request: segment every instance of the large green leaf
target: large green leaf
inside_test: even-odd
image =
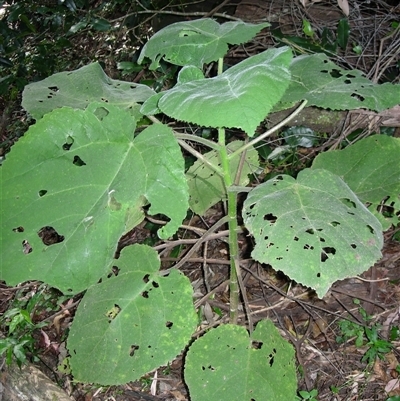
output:
[[[395,85],[388,83],[378,85],[369,80],[359,70],[345,70],[333,63],[325,54],[319,53],[320,54],[306,55],[294,58],[290,66],[290,71],[292,75],[291,84],[279,103],[274,110],[279,110],[288,108],[297,102],[303,100],[308,100],[308,106],[314,105],[319,107],[337,110],[349,110],[362,108],[374,110],[378,112],[394,106],[400,103],[400,85]]]
[[[74,378],[79,381],[100,383],[104,385],[124,383],[138,379],[145,374],[160,366],[165,365],[179,354],[189,341],[196,327],[197,319],[192,300],[193,292],[189,280],[177,270],[173,270],[168,276],[161,276],[159,272],[160,263],[157,253],[146,245],[134,245],[124,249],[119,259],[110,265],[117,274],[89,288],[80,304],[71,327],[67,344],[71,357],[70,362]]]
[[[148,127],[134,139],[135,124],[129,113],[114,106],[96,103],[90,105],[85,111],[62,108],[47,114],[16,143],[1,169],[2,179],[2,189],[0,202],[2,219],[0,245],[2,252],[1,279],[12,285],[31,279],[41,280],[65,292],[80,292],[95,282],[106,272],[115,252],[118,240],[122,234],[137,224],[141,218],[141,207],[148,201],[151,205],[147,213],[167,215],[171,220],[158,234],[165,239],[174,233],[185,216],[188,208],[188,192],[184,169],[184,161],[179,147],[170,128],[160,124]],[[53,237],[42,239],[43,235]]]
[[[226,199],[226,189],[222,178],[206,164],[201,160],[197,160],[189,169],[186,173],[188,180],[190,199],[190,208],[197,214],[202,215],[211,207],[220,201]],[[243,166],[241,171],[240,180],[237,185],[244,186],[249,183],[249,175],[255,171],[259,165],[257,151],[253,148],[247,150]],[[229,160],[230,164],[230,172],[232,177],[235,177],[241,160],[240,154]],[[205,159],[213,164],[218,165],[219,160],[218,153],[215,149],[203,155]],[[244,145],[244,141],[233,141],[228,146],[228,152],[232,152]]]
[[[259,321],[255,330],[250,336],[244,327],[235,325],[223,325],[211,330],[192,344],[187,354],[185,368],[185,379],[190,391],[190,400],[195,401],[207,401],[211,400],[226,401],[262,401],[266,400],[281,401],[291,401],[295,399],[297,385],[296,380],[296,370],[294,362],[294,348],[284,340],[270,320]]]
[[[131,112],[132,115],[138,118],[140,116],[138,103],[142,103],[155,92],[151,89],[144,85],[115,80],[108,77],[104,72],[99,63],[93,63],[74,71],[66,71],[55,74],[41,81],[30,84],[24,88],[22,106],[36,119],[40,119],[45,114],[57,108],[65,106],[81,109],[85,109],[89,103],[96,101],[118,106]]]
[[[271,49],[257,55],[250,57],[216,77],[209,79],[202,79],[179,84],[164,94],[158,101],[158,108],[164,113],[176,119],[193,123],[203,126],[238,128],[243,129],[249,136],[253,136],[256,128],[282,96],[289,84],[290,76],[288,67],[292,57],[290,48],[280,48],[278,49]],[[145,102],[143,109],[147,108]]]
[[[380,223],[365,207],[340,177],[326,170],[318,169],[306,169],[299,174],[297,180],[289,176],[281,175],[253,189],[244,203],[243,215],[245,224],[257,242],[251,256],[260,262],[270,264],[274,269],[282,271],[292,279],[314,289],[321,299],[335,281],[356,275],[366,270],[381,257],[381,250],[383,244],[382,227]]]
[[[341,177],[364,203],[369,204],[368,208],[381,222],[385,231],[392,225],[396,226],[399,222],[400,202],[400,139],[382,135],[374,135],[359,141],[343,150],[320,153],[314,160],[312,168],[324,168]]]
[[[192,65],[202,68],[204,64],[207,64],[225,56],[228,51],[228,44],[233,45],[237,45],[248,41],[264,28],[271,25],[269,23],[257,24],[256,25],[242,22],[241,21],[227,22],[221,25],[211,19],[199,19],[199,20],[179,22],[169,25],[158,32],[147,42],[143,48],[138,60],[139,65],[145,57],[151,58],[152,62],[149,69],[157,69],[162,58],[171,63],[179,66]]]

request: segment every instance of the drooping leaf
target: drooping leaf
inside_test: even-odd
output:
[[[213,170],[209,167],[202,160],[197,160],[189,169],[186,174],[188,180],[190,199],[189,203],[191,209],[197,214],[202,215],[211,207],[220,201],[226,199],[226,190],[222,178]],[[249,182],[249,175],[257,169],[259,165],[257,151],[253,148],[247,150],[244,163],[241,172],[239,186],[246,186]],[[241,154],[230,159],[230,168],[231,176],[235,178],[241,159]],[[213,150],[203,155],[208,162],[218,165],[218,155],[217,151]],[[241,141],[233,141],[228,146],[228,151],[233,152],[245,144]]]
[[[207,401],[211,400],[228,401],[263,400],[286,401],[295,399],[297,385],[296,380],[296,370],[294,362],[294,349],[289,343],[285,341],[271,321],[263,320],[258,323],[255,330],[250,336],[244,327],[235,325],[223,325],[211,330],[194,342],[187,353],[184,376],[190,392],[190,400],[195,401]]]
[[[382,256],[380,250],[383,244],[382,227],[378,220],[367,210],[357,197],[339,177],[326,170],[318,169],[305,169],[298,175],[297,180],[289,176],[281,175],[258,186],[250,192],[244,204],[243,214],[245,225],[255,238],[256,245],[252,253],[253,258],[261,262],[270,264],[274,269],[282,271],[292,279],[314,289],[319,297],[323,297],[335,281],[354,276],[366,270]]]
[[[178,81],[179,83],[183,83],[190,82],[190,81],[203,79],[205,78],[203,73],[202,70],[196,67],[192,66],[184,66],[180,71],[178,75]]]
[[[197,80],[177,85],[162,96],[158,103],[158,108],[164,113],[176,119],[208,127],[233,127],[243,129],[249,136],[253,136],[256,128],[282,96],[289,84],[290,74],[288,68],[292,55],[290,49],[285,48],[271,49],[257,55],[250,57],[214,78]],[[146,102],[143,106],[142,111],[146,109]]]
[[[365,204],[369,204],[368,208],[380,221],[385,231],[392,225],[396,226],[399,222],[400,202],[400,180],[399,176],[400,166],[400,139],[382,135],[374,135],[359,141],[345,149],[321,153],[314,160],[312,168],[322,168],[340,176],[346,183]]]
[[[89,288],[81,301],[70,330],[67,345],[71,356],[70,363],[74,378],[83,382],[93,382],[105,385],[126,383],[137,379],[160,366],[165,365],[179,354],[189,341],[197,323],[197,318],[193,305],[193,291],[189,280],[177,270],[173,270],[168,276],[162,276],[159,271],[160,263],[157,253],[146,245],[134,245],[124,248],[119,259],[111,263],[109,268],[117,272],[117,276],[112,276]]]
[[[307,106],[315,106],[337,110],[350,110],[362,108],[373,110],[378,112],[394,106],[400,103],[400,85],[388,83],[382,84],[375,84],[364,76],[362,72],[357,70],[345,70],[330,61],[326,55],[321,54],[305,55],[294,58],[290,66],[292,77],[291,83],[281,100],[275,107],[274,111],[285,109],[304,99],[308,100]]]
[[[146,56],[153,61],[152,62],[149,69],[155,69],[159,67],[159,63],[162,58],[170,63],[181,66],[192,65],[202,69],[204,64],[207,64],[225,56],[228,50],[228,44],[233,45],[237,45],[248,41],[264,28],[270,26],[270,23],[254,24],[245,23],[240,21],[228,22],[220,25],[215,21],[208,18],[191,21],[185,21],[176,23],[169,25],[158,32],[147,42],[143,48],[138,60],[139,65]]]
[[[79,109],[85,109],[89,103],[96,101],[115,105],[127,110],[136,118],[140,117],[139,111],[140,107],[138,103],[142,103],[155,93],[152,89],[144,85],[115,80],[108,77],[104,72],[99,63],[93,63],[73,71],[66,71],[55,74],[41,81],[29,84],[24,88],[23,95],[22,106],[37,120],[43,117],[43,115],[57,108],[66,106]]]
[[[84,290],[105,274],[114,255],[119,237],[137,224],[144,218],[140,208],[148,202],[150,206],[148,214],[165,214],[171,220],[159,233],[160,237],[167,238],[175,232],[185,216],[188,208],[188,193],[182,154],[170,128],[160,124],[148,127],[134,139],[135,124],[130,114],[116,107],[102,103],[93,103],[85,111],[68,108],[57,109],[43,117],[15,145],[1,169],[2,188],[0,202],[2,220],[0,242],[2,257],[0,277],[10,285],[32,279],[41,280],[64,292],[75,293]]]

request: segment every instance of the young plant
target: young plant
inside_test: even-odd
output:
[[[34,331],[46,326],[46,323],[35,323],[32,321],[33,315],[38,308],[42,308],[46,302],[43,291],[40,291],[28,299],[17,292],[16,299],[9,308],[2,316],[0,320],[0,325],[2,332],[6,334],[5,338],[0,338],[0,356],[4,354],[7,365],[11,364],[14,359],[19,367],[28,360],[28,356],[36,355],[35,344],[35,340],[33,336]]]
[[[296,396],[296,401],[317,401],[318,390],[314,389],[309,392],[307,391],[299,391],[299,396]]]
[[[361,360],[372,364],[377,358],[384,359],[384,355],[390,352],[393,347],[389,341],[379,338],[379,329],[382,327],[377,323],[370,325],[369,324],[371,318],[361,306],[359,311],[365,323],[365,326],[360,324],[346,320],[339,321],[338,323],[341,333],[342,334],[335,339],[339,343],[343,343],[355,337],[355,343],[356,347],[368,346],[368,348]]]
[[[319,157],[318,166],[301,171],[296,179],[282,174],[254,188],[248,188],[249,176],[259,165],[256,146],[285,123],[257,136],[256,127],[271,112],[302,102],[297,111],[307,104],[323,107],[349,109],[362,107],[380,110],[400,102],[400,92],[395,85],[374,85],[357,71],[343,71],[322,55],[293,58],[290,48],[270,49],[247,59],[223,72],[223,59],[230,45],[246,42],[268,24],[256,25],[233,21],[220,25],[209,19],[172,24],[157,33],[143,48],[139,63],[146,57],[151,60],[150,68],[158,68],[161,59],[182,67],[174,88],[158,93],[145,86],[109,79],[96,63],[72,72],[61,73],[26,87],[22,104],[38,121],[14,147],[2,168],[3,177],[2,212],[6,218],[1,228],[1,246],[4,251],[1,278],[12,284],[31,279],[41,280],[69,295],[86,291],[75,316],[68,339],[72,372],[77,381],[117,384],[134,380],[167,363],[189,345],[185,361],[185,379],[193,400],[296,399],[296,380],[293,349],[281,336],[270,320],[260,321],[254,329],[249,316],[249,331],[237,324],[239,293],[242,289],[238,237],[238,193],[247,193],[242,212],[244,224],[257,243],[251,255],[258,261],[270,264],[296,281],[312,288],[322,298],[334,281],[359,274],[380,258],[383,239],[381,221],[390,224],[372,208],[384,198],[399,208],[394,197],[400,186],[395,177],[382,185],[381,174],[368,174],[368,193],[356,177],[366,168],[376,169],[383,160],[392,171],[400,171],[398,164],[399,142],[390,138],[381,138],[346,149],[346,162],[353,167],[336,175],[336,159]],[[162,216],[166,223],[157,233],[162,240],[173,236],[190,209],[200,215],[222,200],[227,202],[227,214],[207,231],[199,241],[204,243],[210,234],[227,224],[229,232],[230,274],[230,323],[210,330],[196,341],[190,340],[197,324],[190,281],[178,270],[184,260],[168,271],[161,271],[157,253],[148,246],[136,244],[122,250],[119,260],[114,259],[118,239],[143,221],[145,214]],[[154,116],[162,113],[174,119],[217,129],[218,137],[216,142],[199,136],[177,133]],[[247,141],[227,141],[226,128],[239,128],[248,135]],[[204,78],[203,67],[216,60],[219,74],[212,78]],[[198,159],[186,173],[181,148]],[[366,165],[358,158],[363,145],[373,157]],[[191,146],[193,141],[211,149],[203,155]],[[136,131],[144,115],[154,124]],[[371,212],[361,201],[371,204]]]

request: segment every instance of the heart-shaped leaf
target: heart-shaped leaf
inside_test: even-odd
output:
[[[227,22],[221,25],[214,20],[205,18],[197,20],[180,22],[169,25],[153,35],[143,48],[138,60],[139,65],[146,56],[153,61],[150,66],[150,69],[155,69],[159,67],[159,63],[162,58],[173,64],[182,66],[191,65],[201,68],[206,64],[216,61],[220,58],[224,57],[228,50],[228,44],[237,45],[248,41],[264,28],[271,25],[269,23],[257,24],[251,24],[240,21],[231,22]]]
[[[2,253],[1,279],[12,285],[31,279],[41,280],[65,292],[73,293],[82,291],[106,274],[110,262],[113,258],[119,238],[143,219],[142,206],[150,202],[149,214],[165,214],[171,219],[166,226],[158,232],[161,237],[167,238],[175,232],[186,215],[188,207],[188,192],[184,169],[184,161],[179,147],[170,128],[161,124],[150,126],[134,138],[135,124],[129,113],[117,107],[100,103],[90,105],[85,111],[68,108],[57,109],[43,117],[16,143],[1,169],[2,177],[2,187],[0,203],[2,219],[0,242]]]
[[[192,344],[187,354],[185,368],[185,379],[190,391],[190,400],[195,401],[224,400],[238,401],[255,400],[287,401],[295,399],[297,385],[296,380],[296,370],[294,362],[294,348],[284,340],[270,320],[263,320],[258,323],[254,331],[250,336],[244,327],[235,325],[223,325],[211,330]]]
[[[244,204],[243,214],[245,225],[256,239],[256,245],[252,253],[254,259],[271,265],[274,269],[282,271],[292,279],[314,289],[321,298],[325,295],[333,282],[362,273],[377,261],[381,256],[381,249],[383,244],[382,227],[378,220],[370,213],[345,183],[337,176],[326,170],[318,169],[313,170],[305,169],[298,175],[297,180],[287,175],[279,176],[260,185],[250,192]]]
[[[84,382],[93,382],[103,384],[120,384],[139,379],[145,374],[160,366],[165,365],[179,354],[189,341],[196,327],[197,319],[192,300],[193,292],[190,282],[183,274],[173,269],[168,276],[162,276],[159,271],[160,263],[157,253],[146,245],[134,245],[124,248],[119,259],[110,264],[116,274],[89,288],[82,299],[71,327],[67,343],[71,358],[70,363],[75,379]]]
[[[140,118],[139,111],[140,107],[138,103],[142,103],[155,93],[152,89],[144,85],[111,79],[104,72],[99,63],[93,63],[73,71],[66,71],[55,74],[41,81],[32,83],[26,86],[23,93],[23,98],[22,105],[36,120],[42,118],[43,115],[57,108],[65,106],[81,109],[85,109],[89,103],[97,101],[115,105],[127,110],[136,118]]]
[[[197,80],[179,84],[164,94],[158,102],[158,108],[164,113],[176,119],[193,123],[203,126],[238,128],[243,129],[249,136],[253,136],[256,128],[282,96],[289,84],[290,74],[288,69],[292,56],[290,48],[281,48],[277,49],[271,49],[243,61],[214,78]],[[146,102],[142,110],[146,108]]]

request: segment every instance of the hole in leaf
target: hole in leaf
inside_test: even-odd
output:
[[[19,233],[24,232],[24,228],[21,226],[15,228],[13,228],[12,231],[15,232]]]
[[[361,102],[362,102],[366,99],[364,97],[358,94],[353,92],[351,95],[351,97],[356,99]]]
[[[72,146],[74,142],[74,139],[70,136],[68,136],[65,143],[62,145],[62,149],[66,151],[69,151]]]
[[[115,319],[118,315],[120,313],[121,309],[118,304],[114,304],[114,306],[109,310],[105,314],[108,319],[108,322],[111,323],[111,321]]]
[[[325,262],[328,258],[329,260],[329,255],[335,255],[336,253],[336,249],[332,247],[324,247],[323,249],[322,247],[321,258],[321,262]]]
[[[272,353],[268,355],[269,363],[270,367],[272,367],[274,363],[274,358],[276,354],[276,349],[274,348]]]
[[[333,69],[330,73],[330,75],[334,78],[338,78],[342,76],[342,75],[341,71],[337,69]]]
[[[395,211],[394,206],[393,208],[394,203],[389,204],[391,205],[386,205],[381,203],[381,204],[377,206],[376,210],[380,213],[385,217],[393,217],[395,213]]]
[[[169,321],[167,321],[165,325],[168,329],[171,329],[173,325],[173,322]]]
[[[141,293],[142,297],[143,297],[147,299],[149,298],[148,291],[145,291]]]
[[[317,278],[320,278],[321,277],[321,273],[317,273]]]
[[[356,206],[355,202],[354,202],[347,198],[341,198],[340,201],[345,205],[350,208],[353,207],[351,208],[356,208]]]
[[[350,244],[350,246],[354,249],[358,248],[357,247],[357,245],[353,243],[354,244]]]
[[[313,234],[315,233],[313,229],[307,229],[305,232],[311,235],[315,235]]]
[[[148,283],[149,281],[149,274],[147,274],[142,278],[144,279],[142,279],[144,283]]]
[[[112,270],[107,276],[107,278],[111,278],[113,276],[118,276],[118,275],[120,271],[120,270],[117,266],[113,266],[112,269]]]
[[[154,288],[158,288],[159,286],[159,284],[157,282],[153,281],[152,280],[152,285]]]
[[[73,160],[73,164],[80,167],[81,166],[87,165],[86,164],[79,156],[75,155]]]
[[[40,190],[38,194],[39,194],[40,197],[42,197],[49,191],[45,190]]]
[[[320,242],[326,242],[324,238],[323,237],[319,237]]]
[[[59,90],[60,89],[56,86],[52,86],[48,87],[48,89],[54,92],[58,92]]]
[[[373,234],[375,233],[375,232],[372,226],[368,225],[367,226],[367,227],[372,235]]]
[[[278,182],[283,180],[283,177],[281,176],[276,176],[274,179],[273,184],[274,186],[277,185]]]
[[[340,225],[340,223],[336,221],[332,221],[330,224],[334,227],[337,227],[335,226]]]
[[[129,356],[133,357],[135,353],[139,348],[139,346],[137,345],[131,345],[130,348]]]
[[[308,244],[305,244],[303,247],[303,249],[308,250],[313,250],[314,248],[314,247]]]
[[[261,349],[263,345],[263,342],[255,341],[253,339],[252,344],[252,348],[257,349]]]
[[[44,244],[48,246],[51,245],[58,243],[63,242],[65,238],[63,235],[59,235],[58,233],[53,227],[49,226],[45,226],[40,229],[37,234]]]
[[[264,215],[264,220],[268,221],[272,224],[275,223],[275,222],[277,218],[278,217],[274,215],[270,213],[266,215]]]
[[[31,246],[27,240],[23,240],[22,242],[22,246],[23,250],[22,248],[24,254],[28,254],[32,252],[32,250],[33,250]]]
[[[296,235],[293,239],[295,240],[293,241],[299,241],[299,239]]]

